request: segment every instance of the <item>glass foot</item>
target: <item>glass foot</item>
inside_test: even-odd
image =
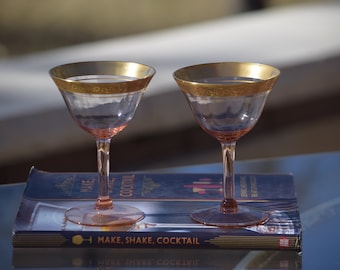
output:
[[[220,211],[220,206],[213,207],[209,208],[195,210],[190,214],[191,218],[197,222],[202,223],[206,225],[222,227],[231,227],[229,228],[244,227],[251,226],[265,223],[269,218],[269,213],[253,207],[244,206],[238,205],[238,211],[234,213],[224,213]]]
[[[80,225],[91,226],[101,226],[99,227],[108,226],[118,226],[131,225],[143,219],[145,215],[142,211],[134,207],[125,205],[117,205],[116,203],[112,209],[104,210],[99,210],[95,209],[93,205],[89,206],[79,207],[72,208],[66,211],[65,215],[66,219],[72,222]]]

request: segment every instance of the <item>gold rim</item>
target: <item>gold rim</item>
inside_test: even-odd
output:
[[[90,62],[80,62],[61,65],[52,68],[49,72],[50,75],[59,89],[66,91],[91,94],[118,94],[138,91],[146,88],[146,87],[156,72],[153,67],[138,63],[131,62],[109,61],[94,61]],[[74,80],[70,78],[86,75],[110,75],[125,76],[135,78],[134,80],[114,82],[100,82],[87,82]]]
[[[198,96],[214,96],[218,97],[231,96],[241,96],[250,95],[271,90],[279,76],[280,72],[278,69],[268,65],[256,63],[242,62],[222,62],[218,63],[210,63],[188,66],[177,70],[172,74],[175,80],[182,91]],[[225,78],[225,83],[204,82],[203,79],[209,80],[209,79],[213,80],[215,78]]]

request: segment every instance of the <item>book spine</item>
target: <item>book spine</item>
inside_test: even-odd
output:
[[[174,233],[168,232],[165,237],[164,233],[156,232],[141,232],[137,233],[121,232],[74,232],[70,231],[54,232],[41,231],[33,233],[29,232],[18,232],[13,235],[13,247],[61,247],[112,248],[201,248],[224,249],[256,249],[265,250],[269,249],[296,250],[300,250],[301,246],[301,240],[299,235],[235,235],[224,235],[220,233],[201,233],[197,234],[190,232],[178,232]]]

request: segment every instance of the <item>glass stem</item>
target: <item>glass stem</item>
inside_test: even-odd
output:
[[[221,203],[220,208],[221,212],[226,213],[235,213],[238,209],[236,200],[234,198],[235,193],[234,189],[235,185],[234,170],[235,152],[236,142],[221,142],[222,151],[223,159],[223,190],[224,198]]]
[[[97,155],[98,177],[98,197],[96,203],[95,208],[99,210],[105,210],[113,208],[113,204],[109,194],[109,176],[110,168],[109,164],[110,150],[110,145],[111,139],[96,139],[97,151]]]

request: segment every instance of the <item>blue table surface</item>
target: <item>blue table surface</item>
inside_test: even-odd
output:
[[[245,173],[292,173],[294,176],[303,229],[302,269],[340,269],[340,230],[340,152],[331,152],[329,153],[322,153],[256,160],[242,161],[236,162],[236,166],[235,171]],[[25,185],[24,182],[19,184],[0,185],[0,255],[1,269],[12,269],[12,256],[11,235],[12,227],[15,217]],[[169,168],[152,171],[155,172],[161,172],[178,173],[182,172],[201,173],[212,173],[221,172],[221,164],[203,164],[199,165]]]

